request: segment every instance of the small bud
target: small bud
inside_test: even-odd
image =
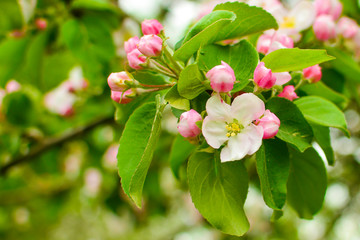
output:
[[[359,30],[359,28],[357,24],[354,20],[347,17],[342,17],[338,22],[336,28],[337,26],[337,34],[341,35],[345,38],[351,39],[349,38],[354,38]]]
[[[125,104],[129,103],[134,99],[128,96],[134,96],[134,93],[132,89],[130,89],[124,92],[116,91],[111,91],[111,98],[116,102],[121,104]]]
[[[334,39],[336,36],[336,26],[334,21],[331,16],[327,15],[322,15],[318,17],[317,17],[313,25],[313,29],[315,33],[317,39],[322,40],[320,41],[325,41],[330,39]]]
[[[297,98],[298,98],[298,97],[295,91],[295,87],[291,85],[287,85],[289,86],[285,86],[283,90],[283,91],[277,96],[285,98],[291,101],[292,101]]]
[[[133,81],[128,74],[124,71],[120,72],[118,72],[112,73],[110,74],[107,80],[108,84],[112,91],[123,91],[129,87],[126,83],[126,81],[130,83]]]
[[[14,31],[10,32],[10,36],[17,39],[23,38],[25,35],[25,31],[23,30],[12,30]]]
[[[260,62],[257,66],[254,72],[254,81],[256,85],[262,88],[269,89],[274,86],[277,77],[273,76],[271,69],[266,68],[264,62]]]
[[[135,37],[133,37],[129,39],[124,43],[124,47],[125,51],[127,54],[131,52],[135,49],[137,49],[137,45],[139,44],[139,39],[136,35]]]
[[[256,48],[258,52],[265,54],[267,54],[269,50],[270,46],[272,42],[272,36],[268,34],[263,34],[258,38]]]
[[[333,0],[332,2],[332,6],[331,10],[329,14],[331,15],[334,20],[338,19],[340,16],[342,12],[343,8],[343,6],[341,2],[337,0]]]
[[[138,46],[138,50],[143,54],[146,56],[151,57],[155,57],[161,54],[162,46],[163,41],[162,40],[159,36],[155,35],[146,35],[142,37],[141,36]]]
[[[256,122],[257,125],[262,127],[264,131],[263,139],[268,139],[274,137],[277,133],[279,129],[280,123],[280,121],[278,117],[273,113],[268,110],[266,110],[263,116],[259,119]]]
[[[141,24],[141,28],[144,35],[148,35],[152,34],[157,35],[163,30],[163,27],[161,23],[155,19],[151,19],[153,20],[144,20]]]
[[[6,92],[9,93],[15,92],[19,90],[20,90],[21,86],[16,80],[12,80],[8,82],[5,87]]]
[[[314,2],[314,6],[316,13],[317,16],[326,15],[330,15],[334,21],[335,20],[338,19],[342,12],[343,8],[342,4],[340,1],[336,0],[315,0]]]
[[[303,72],[304,78],[308,79],[313,83],[315,83],[321,80],[322,76],[321,68],[318,64],[304,69],[303,68]]]
[[[177,127],[179,132],[183,137],[187,138],[191,138],[195,137],[200,134],[201,130],[196,124],[196,122],[203,120],[202,119],[201,115],[197,112],[195,110],[191,109],[190,111],[185,112],[181,114],[180,119],[180,120]]]
[[[277,33],[276,37],[276,41],[280,43],[285,47],[288,48],[292,48],[294,47],[294,43],[293,39],[285,34],[283,34]]]
[[[47,20],[43,18],[39,18],[35,20],[35,24],[37,29],[40,30],[45,30],[47,27]]]
[[[142,69],[141,63],[142,64],[144,64],[146,62],[146,58],[138,49],[134,49],[134,50],[127,54],[127,58],[130,67],[137,70]]]
[[[236,80],[233,69],[226,63],[223,61],[221,61],[221,65],[217,65],[207,72],[206,77],[210,80],[210,84],[213,90],[217,92],[227,92],[232,91],[235,80]]]

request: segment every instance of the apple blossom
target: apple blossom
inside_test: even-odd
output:
[[[313,28],[316,38],[322,41],[325,41],[330,39],[334,39],[336,36],[336,27],[335,23],[330,15],[322,15],[318,17],[317,17],[314,23]]]
[[[210,80],[210,84],[213,90],[217,92],[228,92],[232,90],[233,88],[234,83],[236,80],[235,75],[233,70],[228,64],[223,61],[221,61],[221,65],[218,65],[214,67],[207,72],[206,77]]]
[[[340,1],[336,0],[315,0],[314,2],[314,6],[316,13],[317,16],[324,15],[330,15],[333,19],[334,20],[338,19],[342,12],[343,8],[342,4]]]
[[[283,90],[283,91],[277,96],[285,98],[291,101],[292,101],[297,98],[298,98],[298,97],[295,91],[295,87],[291,85],[287,85],[289,86],[285,86]]]
[[[258,52],[260,52],[264,54],[267,54],[273,51],[284,48],[293,48],[294,44],[293,39],[286,35],[278,32],[272,31],[266,31],[268,32],[264,34],[259,37],[256,47]]]
[[[20,90],[21,86],[16,80],[11,80],[6,84],[5,89],[7,93],[9,93],[14,92]]]
[[[303,68],[303,72],[304,78],[309,79],[312,83],[316,83],[316,82],[320,81],[322,76],[321,68],[318,64],[304,69]]]
[[[273,75],[271,69],[266,68],[264,62],[260,62],[257,66],[254,72],[254,81],[256,85],[262,88],[269,89],[274,86],[276,81],[276,77],[274,76]]]
[[[252,123],[255,120],[261,117],[265,111],[265,106],[262,100],[252,93],[245,93],[235,98],[231,106],[224,102],[218,94],[213,96],[206,102],[206,109],[208,116],[204,119],[202,127],[202,132],[207,143],[213,148],[218,149],[225,143],[225,147],[222,148],[220,155],[221,162],[239,160],[246,156],[255,153],[260,147],[262,143],[263,132],[263,128]]]
[[[359,30],[359,28],[357,24],[354,20],[347,17],[343,17],[341,18],[340,18],[337,24],[336,29],[337,34],[341,35],[345,38],[354,38]]]
[[[115,72],[110,74],[107,80],[108,82],[108,84],[112,91],[123,91],[128,88],[129,88],[129,86],[126,82],[130,83],[133,81],[131,77],[124,71],[121,72]]]
[[[150,19],[152,20],[144,20],[141,24],[141,28],[144,35],[147,35],[152,34],[157,35],[163,30],[163,26],[162,25],[159,21],[155,19]]]
[[[279,129],[280,124],[280,120],[278,118],[274,113],[270,112],[270,110],[266,110],[263,116],[257,120],[256,121],[256,125],[260,126],[263,128],[264,132],[263,139],[268,139],[274,137],[277,133]]]
[[[134,49],[134,50],[127,54],[127,59],[129,63],[129,66],[134,69],[138,70],[144,68],[140,65],[143,64],[146,62],[146,58],[138,49]]]
[[[139,42],[139,38],[136,36],[131,38],[126,41],[125,40],[124,47],[125,51],[127,54],[131,52],[135,49],[137,49],[137,46]]]
[[[138,48],[139,51],[146,56],[151,57],[155,57],[160,55],[162,49],[162,45],[163,41],[162,40],[159,36],[155,35],[146,35],[142,37],[141,37],[139,41]]]
[[[134,93],[132,89],[130,89],[124,92],[118,91],[111,91],[111,98],[116,102],[121,104],[125,104],[129,103],[134,99],[128,96],[134,96]]]
[[[74,110],[73,106],[76,100],[76,96],[73,93],[69,92],[67,88],[63,87],[65,85],[60,85],[60,86],[49,92],[45,95],[44,100],[44,104],[47,109],[51,112],[58,114],[62,116],[69,116],[73,115],[74,111]]]
[[[187,138],[191,138],[195,137],[201,133],[201,129],[196,125],[196,122],[203,120],[202,119],[201,115],[197,112],[195,110],[191,109],[190,111],[185,112],[181,114],[179,122],[177,128],[179,132],[183,137]]]

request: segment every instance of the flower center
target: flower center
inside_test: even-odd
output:
[[[227,137],[231,137],[235,136],[239,133],[240,133],[243,128],[244,128],[241,124],[240,125],[236,119],[233,120],[235,121],[231,123],[227,123],[226,127],[225,127],[227,130],[228,131],[226,135]]]
[[[281,25],[280,27],[283,28],[294,28],[295,26],[295,18],[293,17],[284,17],[284,21]]]

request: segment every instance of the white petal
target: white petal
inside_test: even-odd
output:
[[[239,122],[245,126],[251,123],[252,121],[257,119],[264,114],[265,110],[265,106],[263,101],[255,95],[251,93],[245,93],[235,98],[231,106],[231,114],[235,119],[239,120]]]
[[[282,85],[290,81],[291,79],[291,74],[290,76],[289,72],[281,72],[277,73],[273,73],[274,76],[275,74],[276,80],[275,85]]]
[[[218,149],[224,142],[228,140],[228,138],[226,135],[227,133],[226,124],[224,121],[218,120],[214,120],[210,117],[208,116],[204,119],[202,127],[202,132],[208,144],[212,147],[216,149]]]
[[[239,160],[243,158],[247,155],[251,155],[255,153],[260,147],[262,143],[263,131],[262,127],[256,126],[252,124],[245,128],[242,132],[233,137],[230,138],[226,146],[222,150],[220,156],[221,162],[225,162],[230,161]]]
[[[249,126],[244,129],[241,133],[241,134],[245,134],[247,135],[250,142],[250,147],[247,153],[249,155],[251,155],[255,153],[260,147],[262,143],[263,134],[264,132],[262,127],[254,125],[255,124],[250,124]]]
[[[294,7],[288,16],[296,18],[295,19],[295,27],[298,32],[299,30],[299,32],[308,28],[312,25],[315,19],[316,15],[315,9],[311,1],[302,1]]]
[[[208,100],[206,104],[206,109],[208,116],[215,120],[215,119],[218,120],[228,121],[232,120],[231,118],[230,111],[231,107],[221,99],[219,95],[215,95],[208,99]]]

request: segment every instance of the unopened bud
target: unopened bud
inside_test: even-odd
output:
[[[322,41],[325,41],[330,39],[334,39],[336,36],[336,26],[334,21],[330,15],[320,15],[322,16],[317,17],[313,25],[313,28],[316,38]]]
[[[354,38],[359,30],[359,28],[357,24],[354,20],[347,17],[342,17],[338,22],[336,28],[337,26],[336,32],[337,30],[337,34],[341,35],[345,38],[351,39],[349,38]]]
[[[112,73],[110,74],[107,80],[109,86],[112,91],[123,91],[128,88],[129,88],[129,84],[131,84],[133,80],[131,78],[125,71],[121,71],[123,72],[118,72]],[[127,81],[128,83],[127,85]]]
[[[254,72],[254,81],[256,85],[262,88],[269,89],[274,86],[276,81],[276,77],[274,76],[273,75],[271,69],[266,68],[264,62],[260,62],[257,66]]]
[[[266,110],[263,116],[264,117],[262,117],[256,121],[257,125],[262,127],[264,131],[263,139],[268,139],[274,137],[277,133],[279,129],[280,123],[280,121],[278,117],[273,113],[268,110]]]
[[[35,24],[37,29],[40,30],[45,30],[47,27],[47,20],[42,18],[39,18],[35,20]]]
[[[151,57],[155,57],[161,54],[162,46],[163,41],[162,40],[159,36],[155,35],[146,35],[142,37],[141,36],[138,46],[138,50],[143,54],[146,56]]]
[[[217,65],[207,72],[206,77],[210,80],[210,84],[213,90],[217,92],[227,92],[232,91],[235,80],[236,80],[235,75],[233,70],[228,64],[223,61],[221,61],[221,65]]]
[[[291,85],[287,85],[289,86],[285,86],[283,90],[283,91],[277,96],[285,98],[291,101],[292,101],[297,98],[298,98],[298,97],[295,91],[295,87]]]
[[[137,49],[137,45],[139,44],[139,39],[136,35],[135,37],[133,37],[129,39],[124,43],[124,47],[125,51],[127,54],[131,52],[135,49]]]
[[[144,64],[146,62],[146,58],[138,49],[134,49],[134,50],[127,54],[127,58],[130,67],[137,70],[142,69],[141,63],[142,64]]]
[[[155,19],[151,19],[153,20],[144,20],[141,24],[141,28],[144,35],[148,35],[152,34],[157,35],[160,33],[163,28],[162,24],[158,21]]]
[[[313,83],[315,83],[321,80],[322,76],[321,68],[318,64],[304,69],[303,68],[303,72],[304,78],[308,79]]]
[[[180,120],[177,127],[179,132],[183,137],[187,138],[191,138],[195,137],[200,134],[201,130],[196,124],[196,122],[203,120],[202,119],[201,115],[197,112],[195,110],[191,109],[190,111],[185,112],[181,114],[180,119]]]
[[[111,91],[111,98],[116,102],[121,104],[125,104],[130,103],[133,99],[133,98],[129,96],[134,96],[134,93],[132,89],[130,89],[124,92],[116,91]]]

